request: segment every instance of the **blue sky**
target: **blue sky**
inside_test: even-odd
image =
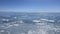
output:
[[[22,12],[20,11],[27,12],[60,12],[60,0],[0,0],[0,11],[11,11]]]

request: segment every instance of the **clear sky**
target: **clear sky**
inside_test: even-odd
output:
[[[60,0],[0,0],[0,11],[13,11],[22,12],[20,11],[27,12],[25,11],[30,12],[60,12]]]

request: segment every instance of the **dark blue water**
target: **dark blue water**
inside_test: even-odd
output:
[[[36,13],[22,12],[0,12],[0,34],[60,34],[60,13],[50,13],[44,12]]]

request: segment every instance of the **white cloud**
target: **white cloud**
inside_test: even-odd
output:
[[[12,24],[15,26],[19,26],[19,24]]]
[[[35,23],[35,26],[34,27],[32,27],[34,29],[28,31],[28,34],[55,34],[56,32],[60,32],[59,30],[60,30],[60,28],[59,27],[56,28],[56,27],[55,27],[56,25],[52,24],[53,23],[48,24],[44,22],[43,23]],[[50,21],[50,22],[54,22],[54,20],[46,20],[46,19],[40,19],[44,21]],[[52,31],[52,32],[51,31]],[[51,33],[50,33],[51,32]]]
[[[26,33],[22,33],[20,34],[24,34]]]
[[[24,23],[21,19],[20,23]]]
[[[4,21],[9,21],[9,19],[1,19]]]
[[[37,23],[41,21],[39,20],[33,20],[33,22],[37,22]]]
[[[35,23],[35,25],[26,24],[24,23],[24,24],[20,24],[18,23],[16,24],[15,23],[11,25],[8,26],[10,29],[12,29],[11,31],[13,30],[16,31],[17,30],[17,32],[14,32],[19,34],[26,34],[27,32],[28,34],[54,34],[55,32],[60,32],[59,30],[60,30],[60,28],[59,28],[60,26],[57,26],[51,23],[48,24],[45,22],[46,21],[46,19],[40,19],[43,20],[44,22],[41,23]],[[22,33],[19,32],[22,31]],[[12,26],[11,28],[10,26]],[[16,26],[15,28],[14,26]],[[27,31],[27,30],[29,30]],[[40,20],[39,20],[40,21]],[[20,22],[20,21],[19,22]],[[55,26],[56,26],[56,27]],[[15,29],[15,30],[14,29]],[[51,33],[50,33],[51,32]]]
[[[6,31],[2,30],[0,32],[4,32]]]
[[[40,23],[46,22],[44,23],[49,22],[56,22],[54,20],[42,19],[38,20],[33,20],[33,22],[37,23],[41,22]]]

